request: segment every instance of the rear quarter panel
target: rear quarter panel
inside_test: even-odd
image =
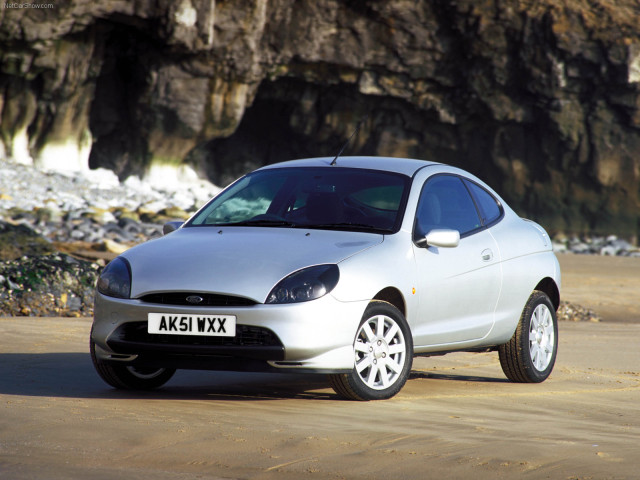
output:
[[[559,290],[561,281],[559,264],[553,252],[550,240],[544,229],[535,223],[518,217],[509,211],[504,220],[489,230],[496,240],[500,254],[503,278],[502,288],[496,308],[494,329],[489,333],[489,340],[496,344],[504,343],[510,339],[517,326],[523,309],[529,297],[540,281],[546,278],[551,278],[556,284]]]

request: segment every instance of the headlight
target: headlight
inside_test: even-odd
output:
[[[110,297],[125,298],[130,298],[131,282],[131,272],[129,264],[124,258],[117,257],[108,264],[103,271],[100,276],[97,283],[97,289],[100,293]]]
[[[279,282],[268,295],[266,304],[278,304],[304,302],[317,299],[327,294],[337,285],[339,278],[339,269],[337,265],[320,265],[303,269],[293,273]]]

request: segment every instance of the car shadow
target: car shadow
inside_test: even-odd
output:
[[[287,399],[328,400],[342,400],[330,388],[326,376],[309,374],[225,372],[181,370],[163,387],[149,391],[126,391],[114,389],[105,384],[95,371],[89,353],[60,352],[56,353],[0,353],[0,395],[76,398],[121,399],[229,400],[259,401]],[[509,382],[505,379],[463,375],[456,375],[417,371],[411,371],[410,379],[432,379],[473,382]]]
[[[412,371],[408,380],[415,379],[433,379],[455,381],[473,382],[490,383],[511,383],[507,378],[488,377],[469,375],[457,375],[417,371]]]
[[[89,353],[5,353],[0,355],[0,395],[32,396],[74,398],[122,399],[170,399],[183,400],[187,399],[210,400],[270,400],[299,398],[321,400],[338,400],[339,398],[330,388],[325,376],[297,374],[224,372],[179,370],[173,378],[161,388],[149,391],[127,391],[114,389],[104,383],[95,371]]]

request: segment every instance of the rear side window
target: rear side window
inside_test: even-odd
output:
[[[469,189],[477,204],[482,218],[483,225],[488,225],[494,222],[500,218],[502,214],[502,208],[496,199],[488,192],[483,188],[476,184],[467,180],[463,180]]]
[[[417,210],[416,226],[414,230],[414,239],[420,238],[433,229],[451,229],[459,231],[461,236],[478,229],[482,226],[476,207],[467,188],[459,177],[447,175],[440,175],[428,180],[423,189]]]

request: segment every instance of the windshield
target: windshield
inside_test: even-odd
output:
[[[395,173],[370,170],[333,167],[302,167],[269,169],[254,172],[242,178],[218,195],[193,218],[189,225],[198,226],[210,225],[219,226],[271,226],[353,230],[386,233],[398,231],[408,190],[409,177]]]

